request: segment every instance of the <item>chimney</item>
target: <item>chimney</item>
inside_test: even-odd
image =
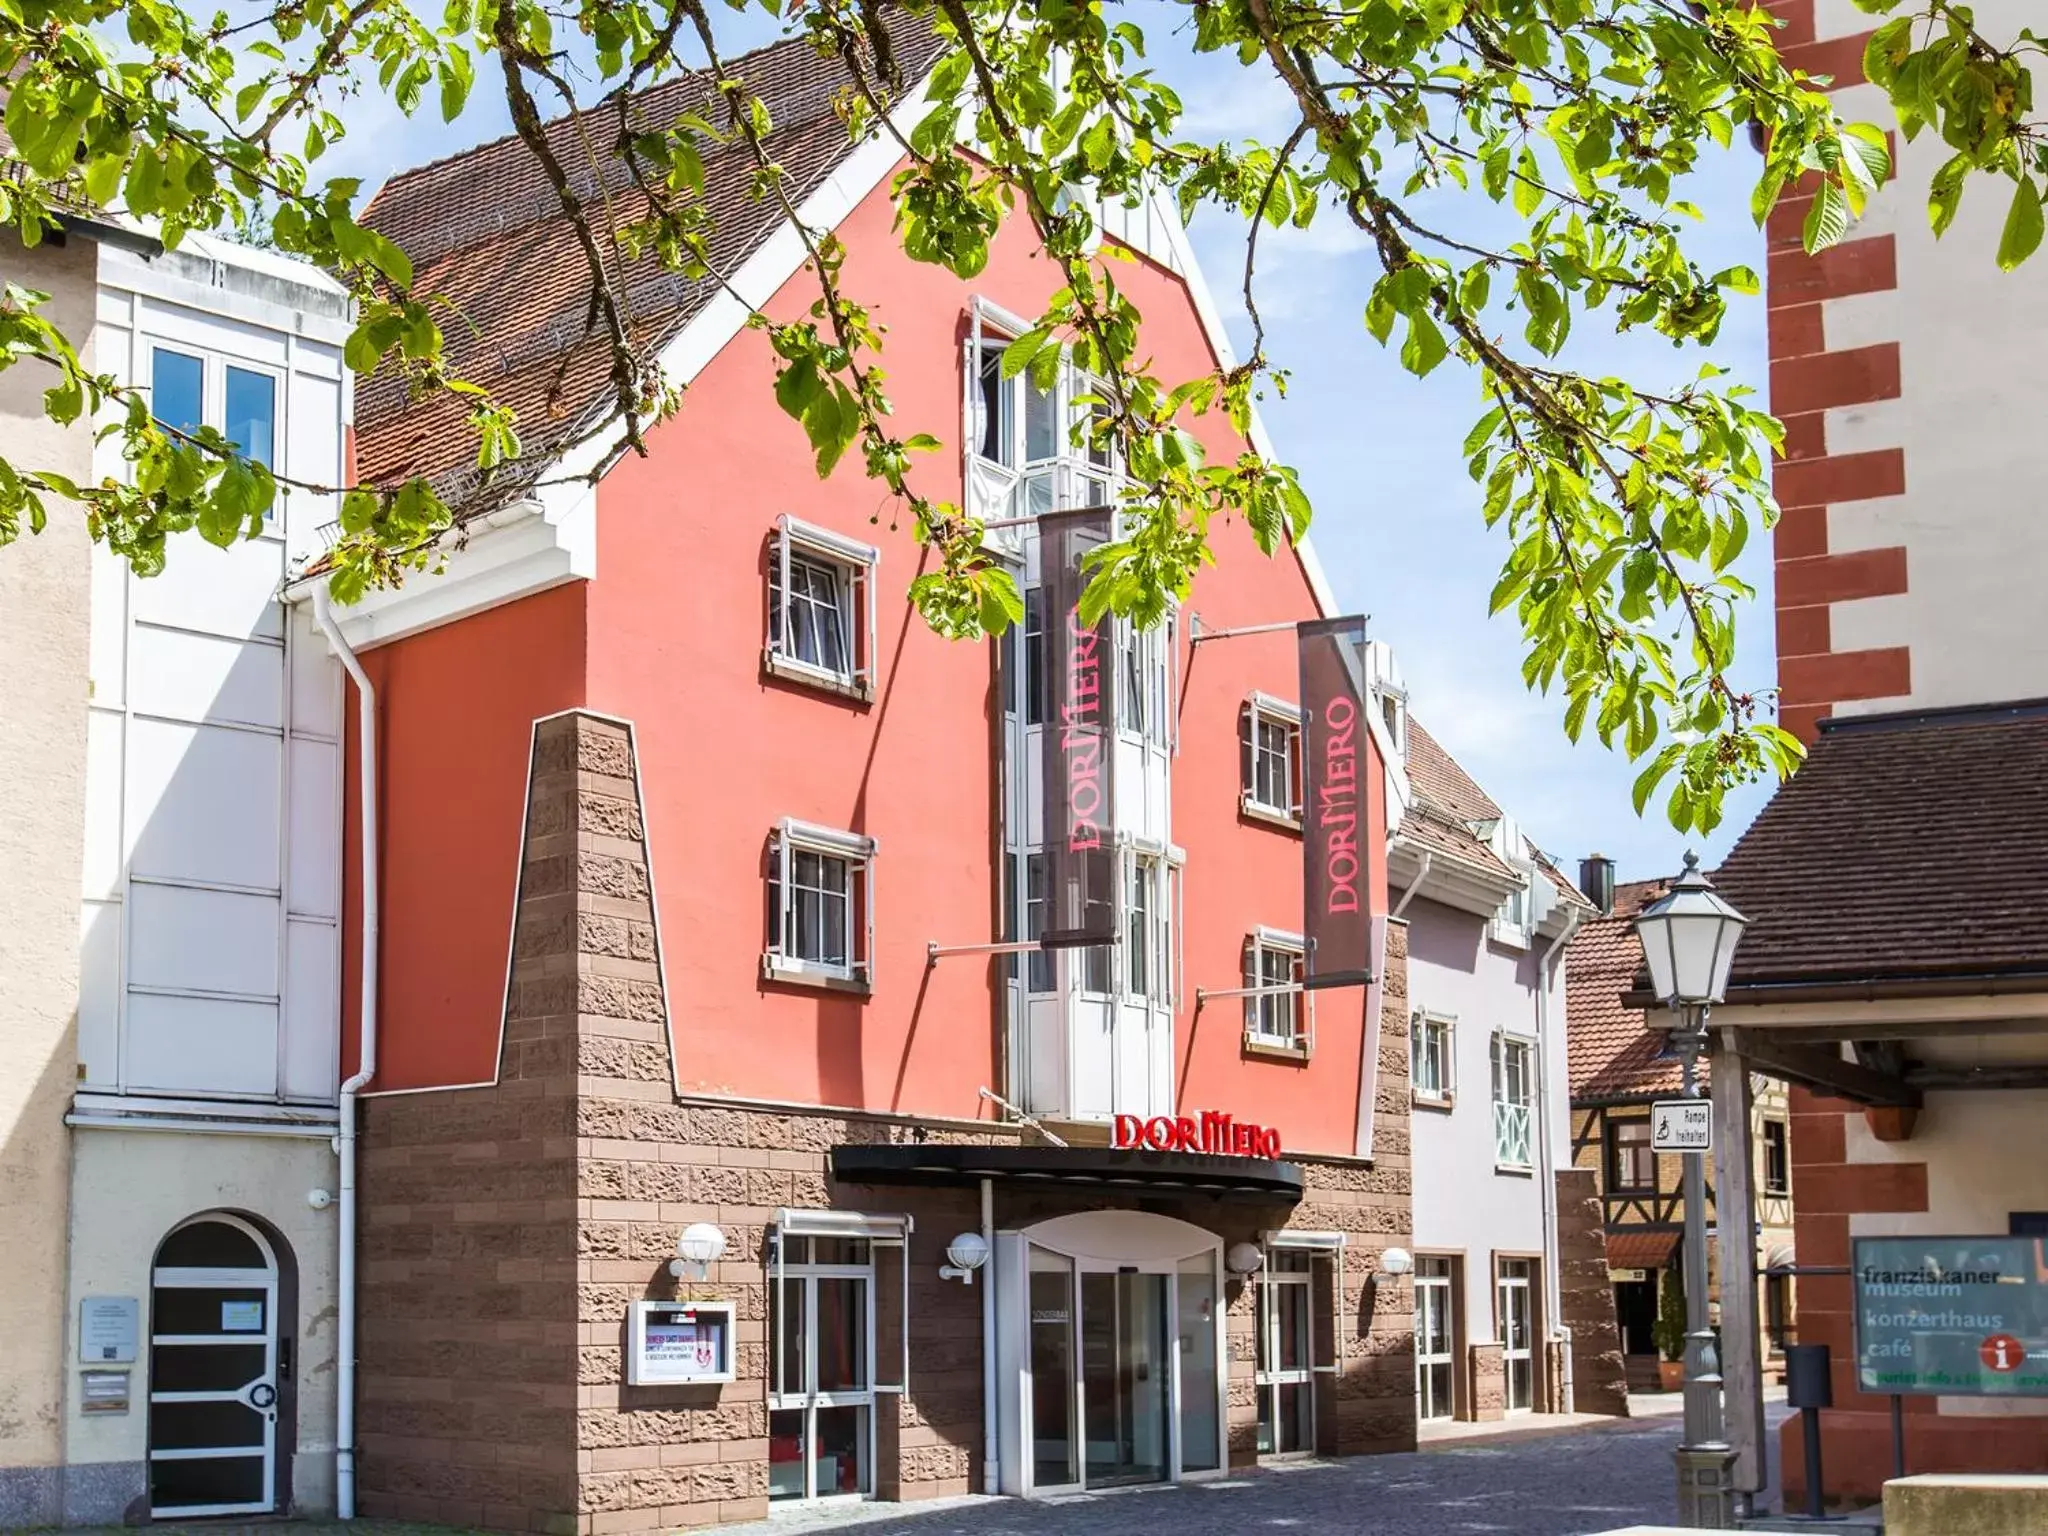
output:
[[[1614,908],[1615,864],[1611,858],[1596,853],[1580,860],[1579,888],[1594,904],[1602,916],[1611,916]]]

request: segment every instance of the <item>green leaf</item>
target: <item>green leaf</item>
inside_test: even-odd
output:
[[[1996,259],[2001,270],[2011,271],[2027,260],[2041,244],[2044,230],[2044,220],[2041,198],[2031,178],[2023,174],[2018,178],[2013,199],[2000,238]]]
[[[1382,278],[1369,299],[1365,313],[1365,321],[1368,329],[1375,339],[1383,345],[1389,340],[1396,315],[1396,311],[1390,297],[1388,279]]]
[[[1401,351],[1401,361],[1408,370],[1419,377],[1428,375],[1447,355],[1448,345],[1439,327],[1426,311],[1418,311],[1410,317],[1408,334]]]
[[[1638,776],[1632,790],[1632,803],[1637,816],[1641,815],[1658,786],[1680,759],[1684,751],[1683,744],[1673,743],[1666,746]]]
[[[1831,178],[1819,184],[1803,225],[1803,244],[1807,253],[1812,254],[1839,243],[1848,228],[1848,203],[1840,185]]]
[[[809,355],[797,359],[781,372],[775,384],[775,395],[778,403],[786,413],[795,418],[802,420],[820,385],[813,360]]]
[[[369,324],[360,324],[352,331],[345,344],[344,355],[348,367],[357,374],[367,376],[375,372],[382,357],[382,349],[372,335]]]
[[[1008,344],[1002,352],[1001,368],[1004,378],[1013,378],[1028,368],[1037,355],[1051,340],[1049,333],[1042,329],[1032,329]]]
[[[1517,159],[1513,196],[1513,205],[1517,214],[1525,218],[1532,215],[1543,199],[1540,167],[1532,150],[1525,145]]]
[[[1931,180],[1928,209],[1931,230],[1938,239],[1951,226],[1959,209],[1960,201],[1972,167],[1969,155],[1957,154],[1936,171]]]
[[[1490,294],[1490,271],[1485,263],[1473,263],[1460,277],[1458,296],[1460,305],[1468,314],[1476,317],[1485,311]]]
[[[1850,152],[1843,160],[1844,166],[1862,174],[1867,185],[1873,188],[1883,185],[1892,172],[1888,142],[1882,131],[1870,124],[1847,124],[1843,130],[1845,146]]]

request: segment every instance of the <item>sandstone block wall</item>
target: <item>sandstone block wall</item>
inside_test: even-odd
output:
[[[1591,1169],[1563,1169],[1556,1174],[1562,1323],[1571,1333],[1570,1347],[1576,1412],[1626,1416],[1629,1410],[1625,1366],[1606,1257],[1603,1211],[1595,1174]]]

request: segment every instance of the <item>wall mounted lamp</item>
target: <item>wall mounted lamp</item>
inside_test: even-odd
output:
[[[670,1273],[678,1279],[687,1278],[698,1281],[705,1280],[710,1265],[721,1257],[727,1245],[726,1234],[715,1224],[698,1222],[686,1226],[679,1237],[676,1246],[677,1257],[669,1264]]]
[[[939,1269],[941,1279],[958,1279],[971,1286],[974,1282],[974,1275],[987,1261],[989,1253],[987,1242],[976,1232],[962,1232],[948,1244],[947,1255],[948,1263]]]

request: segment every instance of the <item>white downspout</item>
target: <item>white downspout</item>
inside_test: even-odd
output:
[[[987,1255],[982,1293],[984,1457],[984,1492],[991,1495],[999,1493],[999,1458],[1000,1454],[996,1322],[997,1313],[995,1292],[996,1274],[992,1181],[984,1177],[980,1182],[981,1232]]]
[[[379,937],[378,812],[376,765],[376,691],[333,617],[327,585],[323,580],[313,587],[314,620],[354,682],[358,693],[361,964],[359,1007],[359,1070],[340,1085],[336,1145],[339,1167],[336,1417],[336,1493],[338,1518],[345,1521],[355,1518],[357,1266],[357,1095],[376,1072]]]
[[[1548,1000],[1552,973],[1556,958],[1573,936],[1582,918],[1582,908],[1570,907],[1565,926],[1540,959],[1536,975],[1537,1070],[1537,1103],[1539,1107],[1539,1171],[1546,1312],[1553,1340],[1561,1342],[1562,1386],[1560,1408],[1565,1414],[1575,1412],[1575,1387],[1570,1330],[1561,1323],[1561,1278],[1558,1271],[1557,1214],[1554,1157],[1551,1134],[1552,1117],[1548,1100],[1549,1076],[1549,1023]]]

